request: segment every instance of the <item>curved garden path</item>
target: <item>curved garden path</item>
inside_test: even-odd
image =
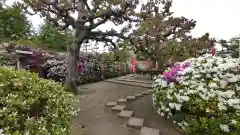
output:
[[[154,113],[153,113],[151,96],[148,89],[152,85],[149,83],[140,82],[136,82],[136,80],[131,80],[120,78],[116,79],[111,79],[106,81],[100,82],[84,85],[80,87],[81,95],[76,96],[79,101],[76,105],[76,107],[81,109],[78,115],[73,119],[72,130],[73,135],[161,135],[182,135],[171,123],[163,118],[158,116]],[[128,110],[121,113],[126,117],[124,114],[128,114],[130,118],[122,118],[118,116],[120,111],[113,111],[112,109],[114,105],[110,107],[105,105],[110,101],[114,103],[115,102],[122,98],[127,99],[127,96],[137,96],[133,99],[129,98],[126,102],[118,102],[117,104],[125,106],[124,110]],[[139,126],[134,125],[135,123],[130,122],[138,122],[135,124],[143,124]],[[133,121],[135,120],[145,120],[143,121]],[[131,111],[133,113],[131,116]],[[134,119],[139,118],[141,119]]]

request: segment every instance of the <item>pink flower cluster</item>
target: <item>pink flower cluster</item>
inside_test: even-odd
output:
[[[190,63],[187,62],[181,65],[177,64],[178,65],[174,65],[168,70],[164,71],[163,75],[166,81],[171,82],[176,82],[177,80],[176,81],[177,76],[177,72],[179,71],[183,71],[184,70],[188,67],[189,67]]]

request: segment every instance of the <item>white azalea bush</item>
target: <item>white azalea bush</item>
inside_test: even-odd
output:
[[[195,135],[238,135],[240,132],[240,63],[239,59],[232,59],[210,56],[212,57],[206,57],[192,58],[180,63],[176,63],[173,67],[168,69],[161,75],[157,76],[153,85],[154,89],[153,98],[153,103],[159,115],[169,118],[188,134]]]
[[[39,78],[37,74],[28,72],[23,70],[16,70],[5,67],[0,67],[0,134],[3,135],[70,135],[71,127],[71,118],[77,114],[77,111],[74,109],[73,104],[75,102],[74,96],[58,83],[52,81]]]
[[[67,74],[67,64],[66,60],[48,59],[50,60],[48,60],[44,63],[42,67],[45,69],[46,69],[46,77],[49,79],[56,80],[54,81],[60,82],[64,82],[66,74]]]

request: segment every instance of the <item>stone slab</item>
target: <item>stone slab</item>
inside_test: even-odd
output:
[[[112,107],[117,105],[117,102],[107,102],[105,106],[110,107]]]
[[[148,92],[153,93],[153,90],[149,89]]]
[[[137,97],[142,97],[144,95],[141,93],[137,94],[134,95]]]
[[[117,105],[111,108],[113,109],[111,110],[116,111],[121,111],[126,108],[126,105]]]
[[[126,103],[127,101],[127,99],[121,98],[116,101],[119,103]]]
[[[143,95],[147,95],[151,93],[148,92],[142,92]]]
[[[127,96],[127,98],[126,96],[127,100],[133,100],[137,97],[133,96]]]
[[[140,133],[140,135],[160,135],[160,130],[159,129],[144,127],[142,127]]]
[[[134,128],[139,129],[143,126],[144,119],[140,118],[132,117],[130,118],[129,118],[127,122],[127,126]]]
[[[119,113],[119,115],[117,116],[124,118],[128,118],[132,117],[133,113],[133,111],[123,110]]]
[[[113,83],[125,85],[138,86],[146,88],[152,88],[152,85],[150,84],[134,83],[128,82],[126,80],[126,82],[115,80],[117,79],[107,79],[109,80],[105,80],[103,81]]]

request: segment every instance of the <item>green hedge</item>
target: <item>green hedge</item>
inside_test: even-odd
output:
[[[174,72],[177,76],[175,81],[169,81],[166,74],[158,76],[155,81],[153,86],[154,86],[153,102],[156,109],[159,114],[168,118],[170,118],[189,135],[240,135],[240,65],[239,67],[240,61],[237,59],[229,59],[217,57],[200,57],[191,59],[179,64],[190,63],[188,68],[187,68],[182,71]],[[167,69],[165,73],[170,72],[174,73],[173,69]]]
[[[73,116],[78,112],[74,110],[73,103],[75,102],[74,97],[71,93],[66,91],[61,85],[52,81],[42,79],[36,74],[21,70],[14,70],[7,67],[0,67],[0,130],[3,130],[3,135],[66,135],[70,135],[70,128],[71,124],[70,121]]]

